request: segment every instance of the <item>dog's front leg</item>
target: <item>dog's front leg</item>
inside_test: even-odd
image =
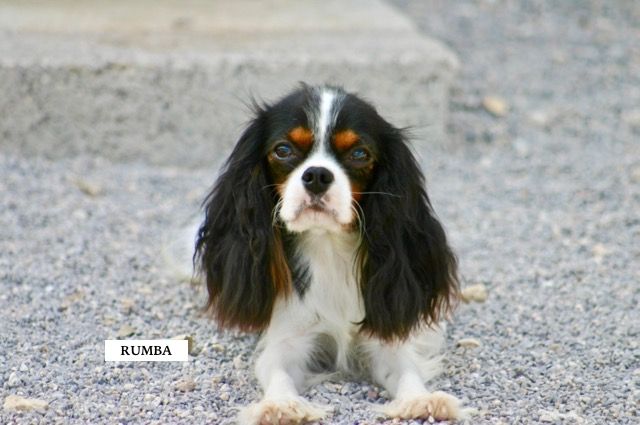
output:
[[[307,368],[307,363],[313,347],[314,334],[304,327],[299,320],[279,320],[275,318],[260,343],[261,351],[256,363],[256,376],[264,392],[263,398],[260,402],[252,404],[241,411],[238,422],[243,425],[287,425],[300,424],[320,420],[331,411],[328,407],[315,405],[301,397],[298,391],[305,387],[305,379],[308,373]]]
[[[416,341],[411,339],[405,342],[387,343],[373,339],[364,344],[371,362],[370,366],[372,377],[381,385],[385,387],[393,397],[393,401],[382,407],[382,412],[390,417],[405,419],[427,419],[431,417],[437,420],[451,420],[460,419],[465,415],[458,398],[441,391],[429,392],[425,386],[424,381],[430,376],[436,375],[438,365],[438,359],[422,359],[416,347]]]

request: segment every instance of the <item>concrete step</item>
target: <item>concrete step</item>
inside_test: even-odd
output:
[[[60,0],[0,0],[0,142],[3,151],[56,158],[87,154],[98,155],[116,161],[141,161],[153,164],[195,167],[217,163],[234,143],[248,117],[249,99],[274,100],[300,82],[338,84],[373,101],[383,115],[399,126],[415,126],[419,147],[443,141],[449,88],[457,68],[457,59],[445,46],[418,33],[409,20],[387,4],[377,0],[336,1],[252,0],[188,0],[179,2],[167,0],[100,1]]]

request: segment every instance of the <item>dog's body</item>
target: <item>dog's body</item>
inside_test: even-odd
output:
[[[265,400],[244,410],[240,420],[241,424],[267,423],[265,417],[276,417],[280,413],[294,422],[321,419],[329,409],[311,405],[298,395],[313,373],[325,371],[328,363],[329,369],[367,375],[388,390],[399,401],[387,406],[385,413],[395,417],[434,417],[442,419],[458,417],[457,400],[442,393],[428,394],[422,384],[439,372],[439,352],[442,342],[441,330],[421,329],[405,342],[386,344],[375,338],[359,335],[359,325],[365,314],[356,277],[353,268],[358,245],[355,235],[340,236],[306,235],[299,254],[309,265],[313,278],[304,298],[295,296],[288,300],[282,299],[276,302],[271,323],[260,340],[256,374],[261,385],[265,390]],[[328,271],[326,264],[336,266]]]
[[[239,141],[222,174],[206,202],[206,218],[198,233],[196,258],[207,283],[211,311],[222,326],[262,332],[255,373],[264,391],[263,400],[244,409],[239,417],[242,424],[290,424],[318,420],[328,414],[328,407],[313,405],[299,395],[314,373],[337,370],[363,372],[388,390],[395,399],[382,409],[389,417],[452,419],[461,417],[458,399],[443,392],[429,392],[423,384],[437,373],[442,333],[437,323],[457,292],[456,262],[424,190],[421,172],[405,143],[403,133],[383,120],[369,104],[337,88],[304,86],[275,104],[257,109],[256,116]]]

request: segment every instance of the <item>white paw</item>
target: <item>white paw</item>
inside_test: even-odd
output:
[[[328,406],[315,405],[307,401],[301,397],[291,397],[293,398],[275,399],[266,399],[248,406],[241,411],[238,417],[238,421],[239,425],[292,425],[303,424],[319,420],[323,418],[332,411]]]
[[[382,407],[382,412],[390,417],[405,419],[427,419],[430,417],[438,421],[462,419],[465,415],[461,407],[461,403],[456,397],[441,391],[430,393],[410,398],[397,399],[387,404]]]

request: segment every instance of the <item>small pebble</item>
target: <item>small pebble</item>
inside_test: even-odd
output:
[[[20,411],[24,412],[33,411],[45,411],[48,407],[48,403],[47,401],[35,398],[25,398],[21,396],[14,395],[10,395],[5,398],[3,406],[5,411]]]
[[[218,352],[223,352],[225,351],[225,347],[223,345],[216,343],[212,343],[210,346],[212,349]]]
[[[488,295],[486,287],[484,284],[476,284],[463,288],[461,291],[461,297],[462,301],[466,303],[475,302],[486,302]]]
[[[103,191],[102,187],[97,184],[81,178],[78,178],[73,181],[76,185],[82,192],[91,197],[96,197],[102,195]]]
[[[180,391],[184,392],[188,392],[193,391],[196,387],[196,383],[192,378],[188,377],[180,380],[176,383],[175,388]]]
[[[539,418],[540,421],[543,422],[554,422],[554,418],[551,415],[547,414],[542,414]]]
[[[233,361],[233,365],[235,369],[240,369],[244,368],[245,364],[245,363],[243,360],[242,355],[237,355],[239,356],[234,357]]]
[[[131,336],[136,333],[136,329],[133,327],[129,325],[124,325],[118,330],[117,335],[118,338],[125,338]]]
[[[610,253],[610,249],[605,246],[605,245],[599,243],[592,246],[592,252],[596,260],[600,260],[604,257],[608,255]]]
[[[486,96],[482,101],[482,105],[484,109],[496,117],[503,117],[507,114],[508,106],[505,100],[500,97],[496,96]]]
[[[66,310],[73,305],[81,301],[85,296],[85,292],[82,290],[78,290],[63,298],[62,302],[58,308],[59,311],[63,311]]]
[[[20,385],[21,381],[16,372],[12,372],[9,376],[6,383],[8,388],[12,388],[17,386]]]
[[[551,123],[553,119],[551,113],[547,111],[532,111],[528,117],[531,123],[538,127],[543,128],[548,128]]]
[[[195,339],[192,335],[182,334],[184,335],[179,335],[172,338],[172,339],[177,340],[187,340],[188,342],[188,353],[193,355],[196,351]]]
[[[458,340],[456,345],[463,348],[476,348],[481,346],[481,342],[477,339],[473,338],[463,338],[459,340]]]
[[[125,298],[121,300],[121,304],[122,310],[125,315],[130,315],[133,310],[135,306],[136,303],[134,299],[129,298]]]

